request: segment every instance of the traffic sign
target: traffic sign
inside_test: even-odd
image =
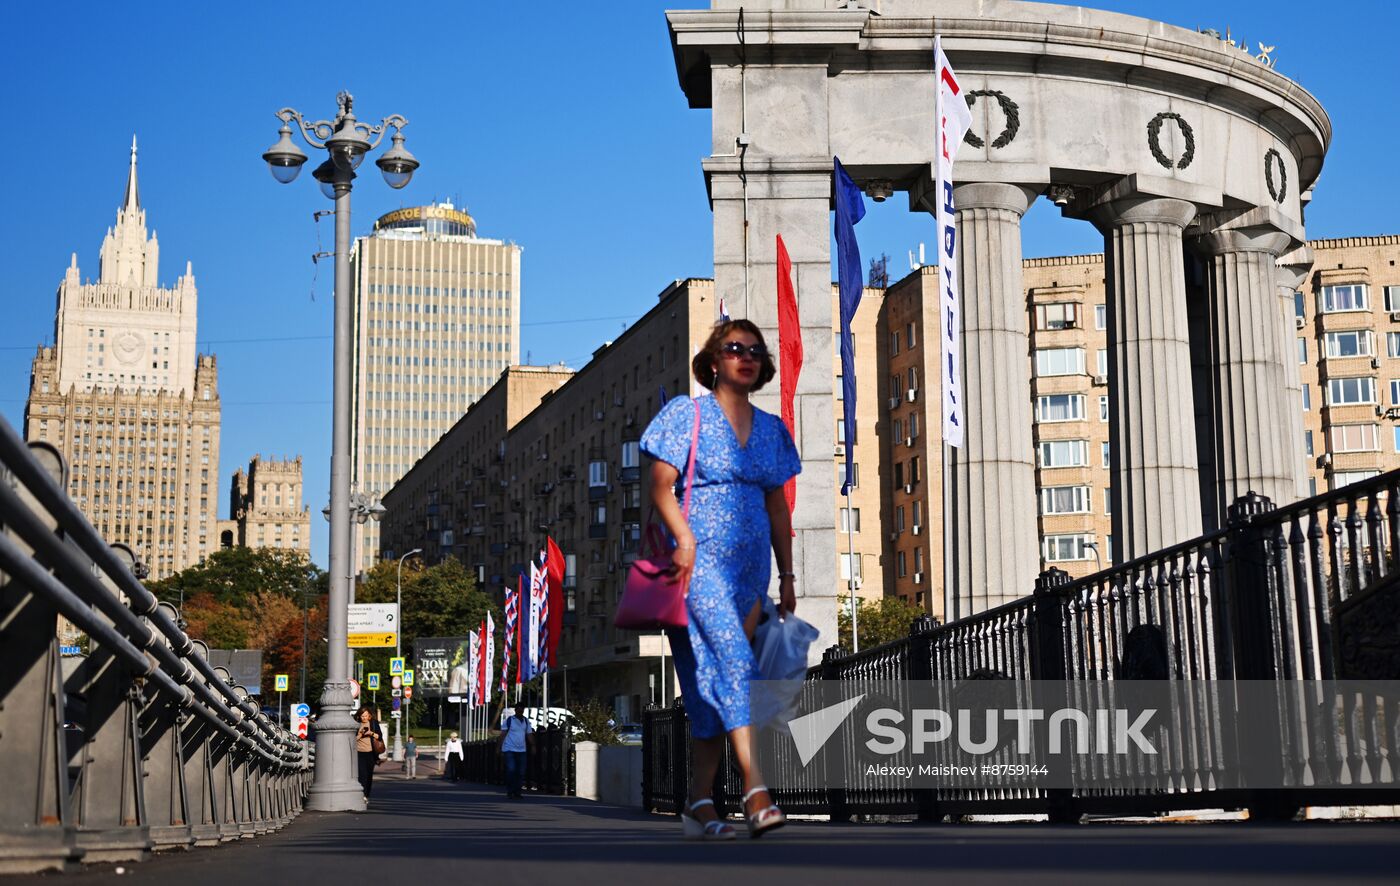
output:
[[[449,695],[446,699],[448,703],[453,704],[459,704],[464,701],[464,697],[457,695]]]
[[[406,687],[412,687],[414,684],[415,677],[413,669],[406,669],[403,673],[403,681],[402,685]]]
[[[401,709],[401,699],[397,698],[393,698],[391,702],[391,708],[393,711],[397,711]]]
[[[291,705],[291,721],[290,726],[294,734],[299,738],[306,739],[308,732],[308,721],[310,713],[310,705],[303,703]]]
[[[401,711],[397,710],[391,710],[391,719],[401,719]]]
[[[403,690],[405,699],[411,699],[413,694],[413,689],[410,685]]]
[[[404,690],[398,688],[394,688],[391,692],[392,697],[397,698],[401,696]]]
[[[380,688],[380,674],[376,672],[367,675],[367,688],[376,691]]]
[[[390,684],[392,688],[397,690],[402,687],[403,684],[401,676],[395,675],[391,677]]]
[[[285,692],[288,690],[289,682],[289,675],[285,674],[275,675],[275,691],[280,692]]]
[[[381,604],[354,604],[349,606],[347,641],[348,646],[354,648],[379,647],[393,647],[396,642],[398,630],[398,607],[393,603]]]
[[[352,699],[358,699],[360,695],[360,686],[359,682],[352,678],[349,682],[351,687]]]
[[[393,676],[399,676],[403,674],[404,670],[404,663],[405,659],[401,657],[391,657],[390,662],[390,674]]]
[[[305,703],[299,703],[292,706],[292,710],[293,716],[307,718],[310,716],[310,705]]]

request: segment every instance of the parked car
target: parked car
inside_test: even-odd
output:
[[[615,730],[618,738],[622,744],[631,745],[640,745],[642,742],[642,728],[640,724],[634,723],[625,723],[617,726]]]

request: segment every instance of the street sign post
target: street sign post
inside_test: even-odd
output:
[[[398,606],[392,602],[381,604],[353,604],[349,606],[347,644],[351,648],[395,647],[398,634]]]
[[[390,684],[393,689],[399,689],[403,687],[402,677],[395,675],[391,677]]]
[[[403,673],[402,685],[405,687],[410,687],[414,686],[415,676],[413,669],[406,669]]]
[[[390,662],[390,675],[397,677],[402,675],[404,671],[404,663],[405,659],[402,657],[391,657]]]
[[[286,724],[283,718],[283,695],[287,691],[289,684],[289,675],[285,674],[277,674],[275,677],[275,690],[279,695],[278,715],[279,727]]]
[[[408,686],[403,690],[405,699],[411,699],[413,695],[413,690],[412,686]]]
[[[306,739],[308,732],[308,722],[310,714],[310,705],[302,703],[292,705],[290,730],[300,739]]]
[[[367,687],[372,690],[378,690],[380,687],[380,674],[376,672],[372,672],[367,675]]]

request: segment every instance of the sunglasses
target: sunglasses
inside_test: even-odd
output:
[[[767,348],[762,344],[757,344],[746,346],[735,340],[722,345],[720,349],[721,353],[732,358],[740,358],[747,354],[751,358],[756,361],[762,361],[768,354]]]

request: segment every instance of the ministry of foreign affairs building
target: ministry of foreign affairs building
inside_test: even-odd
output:
[[[158,283],[159,247],[155,233],[147,234],[146,213],[139,200],[134,140],[124,199],[101,244],[98,279],[82,281],[75,252],[58,288],[53,346],[40,346],[34,360],[24,423],[26,440],[51,443],[65,458],[67,492],[108,543],[125,543],[148,568],[156,580],[195,564],[215,549],[220,413],[215,356],[198,354],[196,336],[197,289],[190,264],[170,288]]]

